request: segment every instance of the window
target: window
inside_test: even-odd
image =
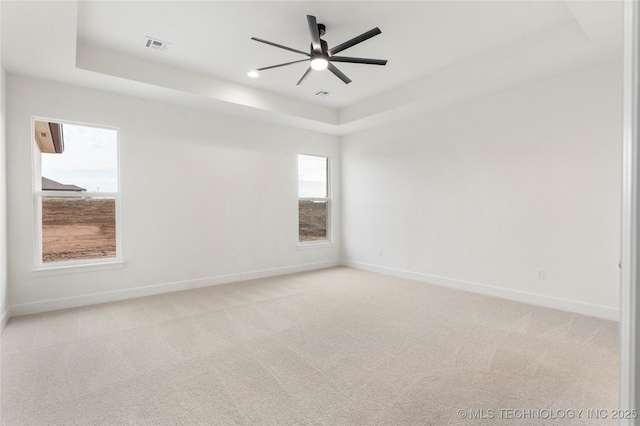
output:
[[[116,129],[33,119],[34,144],[34,202],[36,214],[36,268],[106,262],[120,259],[119,223],[118,217],[119,205],[118,176],[118,133]]]
[[[330,215],[329,180],[329,159],[325,157],[309,155],[298,155],[298,175],[299,243],[330,241],[329,219]]]

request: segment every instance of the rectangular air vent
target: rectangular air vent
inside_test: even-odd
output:
[[[149,37],[146,37],[145,46],[145,47],[156,50],[163,51],[167,51],[170,45],[170,43]]]

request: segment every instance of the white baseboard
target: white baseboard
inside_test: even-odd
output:
[[[411,279],[422,282],[467,291],[540,306],[611,320],[619,321],[620,317],[619,309],[545,295],[521,291],[472,282],[442,277],[370,264],[356,261],[343,260],[341,264],[348,267],[394,276]]]
[[[35,302],[13,305],[7,310],[5,323],[9,316],[18,316],[84,306],[115,301],[185,290],[209,286],[294,273],[326,268],[341,265],[338,260],[275,268],[213,277],[160,284],[85,295],[53,299]]]
[[[10,306],[0,317],[0,332],[11,316],[18,316],[115,301],[229,283],[326,268],[341,265],[353,268],[390,275],[461,290],[577,313],[612,320],[619,321],[619,309],[533,293],[420,273],[349,260],[337,261],[328,261],[240,273],[193,280],[189,280],[85,295],[47,300]]]

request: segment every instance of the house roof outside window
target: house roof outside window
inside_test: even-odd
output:
[[[63,184],[52,180],[42,176],[42,191],[69,191],[82,192],[86,192],[86,189],[75,185],[67,184]]]

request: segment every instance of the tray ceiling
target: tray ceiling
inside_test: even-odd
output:
[[[429,108],[436,108],[468,98],[523,84],[601,62],[621,58],[622,2],[509,1],[495,2],[473,1],[358,1],[238,2],[102,1],[50,2],[2,2],[2,54],[4,67],[11,72],[251,116],[332,133],[344,133]],[[387,66],[337,64],[354,82],[346,85],[328,71],[315,71],[301,87],[295,84],[308,66],[304,63],[263,71],[258,79],[247,77],[248,70],[303,58],[297,54],[250,40],[254,36],[306,51],[310,42],[305,15],[312,14],[328,28],[324,39],[332,46],[377,26],[383,33],[346,51],[342,55],[389,59]],[[171,43],[165,52],[144,47],[148,36]],[[329,96],[314,96],[319,90],[329,92]]]

